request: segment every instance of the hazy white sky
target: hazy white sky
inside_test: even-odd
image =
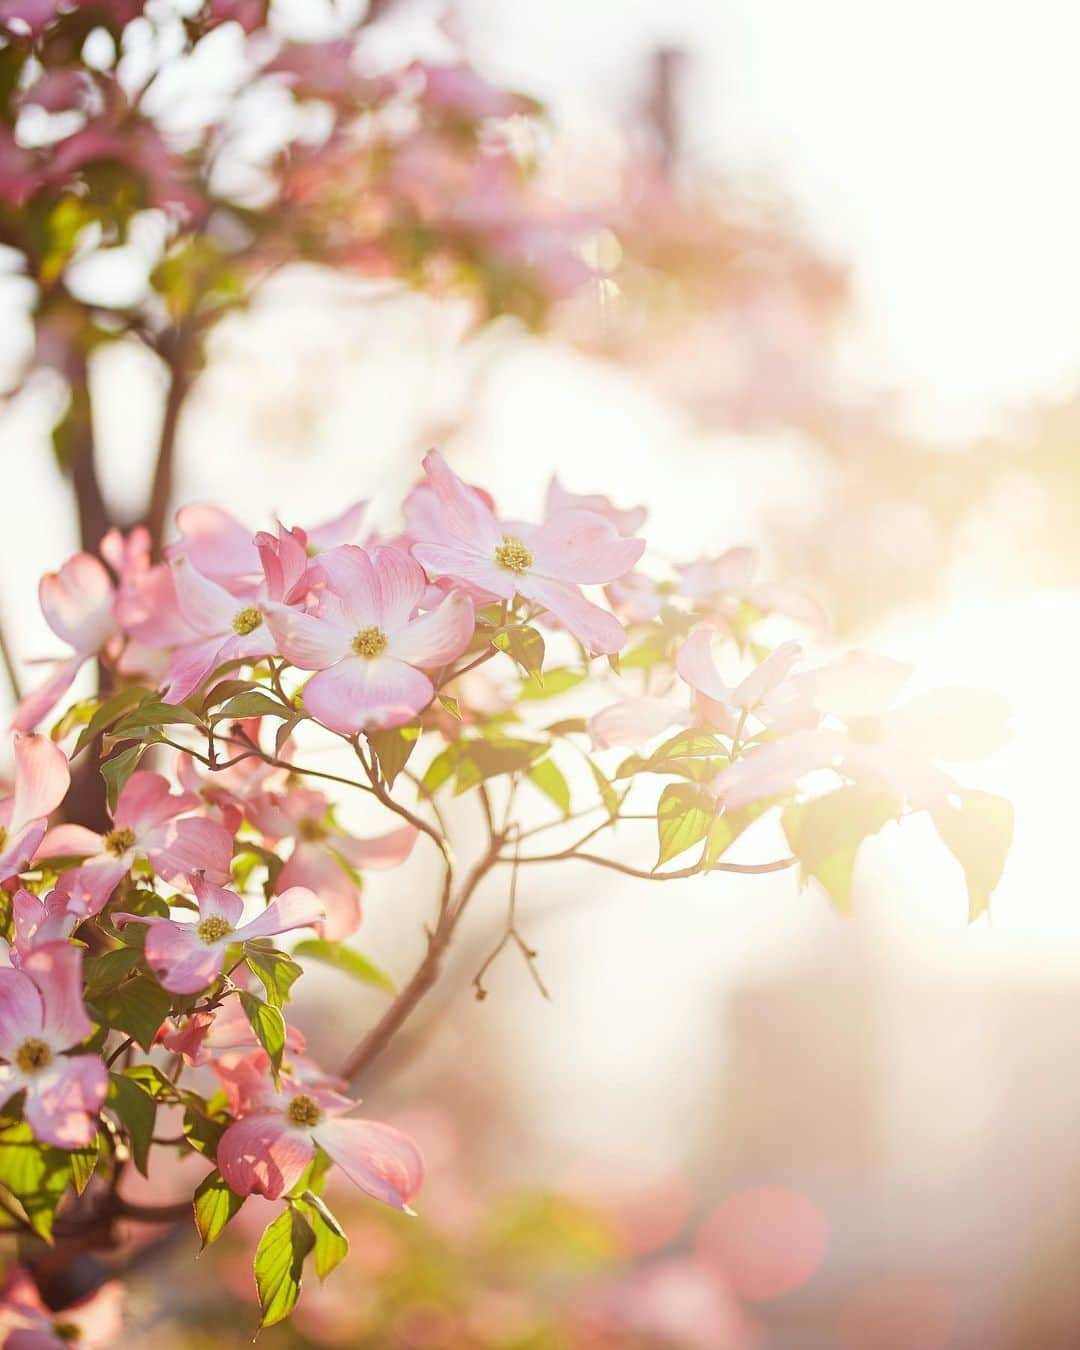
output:
[[[853,266],[862,306],[866,359],[883,383],[912,388],[920,415],[934,426],[962,433],[979,427],[994,410],[1031,394],[1069,387],[1080,364],[1080,290],[1075,255],[1080,219],[1074,144],[1080,113],[1080,84],[1074,75],[1080,42],[1080,7],[1057,0],[911,0],[903,6],[876,0],[559,0],[540,6],[496,0],[462,0],[470,32],[493,67],[549,98],[566,116],[585,123],[633,103],[649,49],[660,42],[681,45],[693,56],[685,107],[687,143],[696,155],[775,182],[792,197],[819,238]]]

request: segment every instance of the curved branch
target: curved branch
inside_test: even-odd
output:
[[[512,864],[516,861],[522,864],[578,860],[615,871],[631,877],[654,881],[678,880],[719,871],[740,874],[764,874],[785,870],[796,864],[797,858],[790,857],[766,863],[752,864],[726,863],[718,862],[706,867],[698,864],[672,872],[662,873],[635,868],[598,855],[569,851],[544,855],[523,856],[516,860],[512,857],[500,856],[496,862]]]

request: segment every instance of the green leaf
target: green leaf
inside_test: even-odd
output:
[[[438,699],[439,703],[449,715],[458,721],[462,721],[462,716],[459,703],[457,699],[449,695],[443,694],[439,694]]]
[[[237,994],[258,1041],[269,1056],[274,1077],[276,1082],[279,1076],[286,1039],[286,1024],[280,1009],[264,1002],[248,991],[242,990]]]
[[[228,1120],[216,1118],[200,1108],[195,1102],[189,1098],[186,1105],[182,1129],[186,1140],[194,1150],[208,1157],[215,1157],[218,1144],[228,1124]]]
[[[618,816],[620,800],[614,786],[604,773],[587,754],[585,757],[591,771],[603,804],[611,821],[615,821]]]
[[[138,743],[113,755],[102,763],[100,771],[105,781],[107,802],[110,812],[115,812],[119,795],[138,765],[148,746],[143,743]]]
[[[120,1122],[127,1136],[135,1166],[143,1175],[147,1175],[149,1153],[156,1117],[157,1104],[153,1096],[131,1077],[125,1074],[110,1073],[107,1105]]]
[[[657,810],[659,849],[657,867],[682,853],[706,837],[717,810],[717,800],[709,793],[691,784],[676,783],[667,785],[660,797]]]
[[[153,692],[141,686],[130,686],[116,692],[107,700],[99,705],[79,736],[72,752],[73,759],[90,742],[103,732],[127,710],[147,697]]]
[[[295,715],[296,709],[288,706],[257,689],[236,695],[215,712],[215,720],[224,719],[243,719],[270,716],[281,718],[289,718]]]
[[[314,1252],[315,1267],[320,1280],[324,1280],[348,1254],[349,1246],[347,1235],[341,1225],[320,1196],[307,1189],[296,1203],[311,1227],[315,1237]]]
[[[537,630],[527,625],[520,625],[495,634],[492,639],[492,645],[511,656],[514,661],[533,679],[537,687],[541,688],[545,685],[542,671],[545,649],[544,639]]]
[[[693,771],[693,762],[720,756],[727,757],[727,747],[714,734],[698,729],[688,729],[680,732],[665,742],[646,758],[636,755],[629,756],[618,768],[614,778],[619,779],[643,772],[665,773]],[[710,764],[708,771],[713,772]]]
[[[775,804],[771,800],[751,804],[736,811],[726,810],[715,818],[710,825],[701,863],[707,868],[717,861],[751,824]]]
[[[397,988],[391,978],[370,960],[344,944],[323,939],[307,939],[299,943],[294,949],[294,957],[309,957],[340,970],[358,980],[393,994]]]
[[[782,823],[791,850],[800,862],[803,878],[813,877],[821,884],[841,911],[850,913],[852,880],[857,853],[864,840],[880,831],[886,823],[899,817],[901,804],[891,795],[867,790],[857,785],[851,785],[803,803],[793,803],[784,809]]]
[[[154,980],[144,975],[139,975],[93,999],[94,1006],[100,1015],[98,1020],[131,1036],[142,1049],[149,1051],[157,1032],[172,1007],[172,996]]]
[[[83,966],[85,987],[83,996],[91,1002],[98,1002],[101,996],[114,989],[129,976],[142,959],[142,951],[136,947],[123,947],[86,959]]]
[[[969,899],[969,923],[987,910],[992,893],[1000,881],[1012,842],[1014,827],[1014,807],[1003,797],[980,791],[960,790],[953,799],[942,802],[931,810],[931,818],[943,842],[963,868]]]
[[[299,1299],[304,1261],[315,1245],[315,1236],[308,1221],[296,1206],[290,1205],[265,1230],[256,1250],[254,1268],[262,1316],[260,1326],[267,1327],[279,1323],[290,1315]]]
[[[93,1177],[99,1160],[102,1138],[99,1133],[88,1148],[72,1150],[69,1154],[72,1181],[77,1194],[82,1195]]]
[[[531,782],[554,802],[564,816],[569,815],[571,807],[571,795],[569,785],[563,773],[550,757],[546,757],[534,765],[529,771],[528,777]]]
[[[289,1001],[291,987],[303,972],[302,967],[284,953],[274,949],[248,944],[245,948],[245,960],[250,970],[257,975],[265,988],[268,1003],[279,1008]]]
[[[245,1199],[230,1190],[218,1171],[214,1170],[208,1174],[195,1190],[193,1200],[195,1225],[200,1236],[202,1249],[216,1241],[227,1225],[243,1205]]]
[[[452,777],[457,757],[458,745],[454,744],[445,748],[433,759],[423,777],[421,787],[426,794],[432,795]]]
[[[19,1122],[0,1129],[0,1184],[20,1205],[33,1231],[46,1241],[50,1242],[55,1211],[72,1178],[71,1160],[67,1152],[38,1143],[27,1122]]]
[[[200,717],[182,704],[167,704],[153,699],[141,704],[119,721],[112,729],[111,734],[119,738],[143,729],[171,725],[182,724],[202,727],[203,723]]]
[[[367,740],[377,760],[380,772],[388,788],[392,788],[397,777],[406,765],[420,737],[420,728],[416,726],[404,726],[396,729],[371,732],[367,733]]]
[[[545,673],[542,686],[531,678],[525,681],[518,696],[520,701],[532,701],[550,698],[565,693],[581,684],[587,677],[585,672],[564,667],[549,670]]]
[[[500,737],[489,739],[475,739],[465,743],[459,742],[456,760],[456,778],[455,795],[459,795],[486,780],[507,773],[520,772],[527,769],[547,752],[547,744],[516,738]]]

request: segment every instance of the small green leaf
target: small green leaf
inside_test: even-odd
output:
[[[393,729],[367,733],[367,740],[376,757],[380,772],[388,788],[392,788],[397,777],[405,767],[420,738],[420,727],[412,725]]]
[[[44,1145],[36,1140],[27,1122],[19,1122],[0,1129],[0,1186],[17,1200],[34,1232],[50,1243],[55,1211],[72,1178],[71,1160],[67,1152]]]
[[[85,987],[83,996],[91,1002],[97,1002],[99,998],[126,980],[142,959],[142,952],[136,947],[123,947],[86,959],[83,966]]]
[[[302,967],[284,953],[272,948],[248,944],[245,948],[245,960],[250,970],[257,975],[265,988],[268,1003],[279,1008],[289,1001],[291,987],[303,972]]]
[[[590,757],[586,756],[587,760],[603,804],[611,821],[617,820],[620,803],[618,795],[612,783]]]
[[[545,649],[544,639],[537,630],[527,625],[520,625],[495,634],[492,639],[492,645],[511,656],[514,661],[532,678],[537,686],[542,688],[545,682],[542,671]]]
[[[275,1081],[279,1075],[286,1042],[286,1024],[280,1009],[264,1002],[247,990],[239,990],[238,996],[245,1013],[260,1044],[269,1056]]]
[[[142,1049],[149,1051],[157,1032],[172,1007],[172,996],[154,980],[144,975],[137,976],[95,998],[92,1002],[100,1015],[98,1020],[131,1036]]]
[[[564,816],[569,815],[571,807],[571,796],[569,784],[563,773],[549,756],[533,765],[528,774],[529,780],[555,803]]]
[[[790,804],[783,812],[782,823],[792,853],[798,858],[804,879],[811,876],[822,885],[842,912],[850,912],[853,875],[858,850],[865,839],[879,832],[887,823],[900,817],[900,804],[893,796],[853,785],[844,787],[809,801]]]
[[[504,774],[524,771],[545,754],[548,747],[543,743],[501,736],[458,743],[456,761],[456,778],[455,795],[459,795],[489,779]]]
[[[295,715],[296,709],[286,705],[259,690],[253,690],[236,695],[215,712],[215,720],[224,719],[243,719],[270,716],[287,719]]]
[[[969,897],[969,923],[987,910],[992,893],[1000,881],[1012,842],[1014,827],[1014,807],[1003,797],[981,791],[961,790],[956,793],[956,802],[945,800],[931,810],[931,817],[941,839],[963,869]]]
[[[315,1237],[314,1256],[316,1270],[320,1280],[324,1280],[341,1262],[347,1255],[349,1247],[347,1235],[341,1225],[320,1196],[307,1188],[296,1203],[312,1228]]]
[[[121,719],[112,729],[111,734],[119,738],[144,729],[179,724],[192,725],[200,728],[203,724],[199,716],[181,704],[173,705],[154,700],[150,700],[141,704]]]
[[[297,1206],[290,1205],[264,1231],[255,1254],[254,1269],[262,1316],[260,1326],[265,1327],[276,1325],[291,1314],[300,1296],[304,1261],[315,1245],[315,1236],[309,1223]]]
[[[124,1130],[130,1145],[132,1158],[138,1170],[145,1176],[148,1168],[148,1158],[155,1123],[157,1104],[154,1098],[137,1082],[126,1074],[110,1073],[107,1105],[119,1121]]]
[[[450,695],[442,694],[438,696],[439,702],[446,712],[457,721],[462,721],[462,716],[458,700]]]
[[[72,1181],[77,1194],[82,1195],[93,1178],[99,1159],[102,1138],[99,1133],[88,1148],[73,1150],[69,1153]]]
[[[587,677],[586,673],[566,667],[560,667],[545,672],[542,686],[531,678],[525,681],[518,696],[520,701],[532,701],[550,698],[565,693],[581,684]]]
[[[717,810],[717,800],[709,793],[691,784],[676,783],[667,785],[660,797],[657,810],[657,821],[659,844],[657,867],[677,856],[705,838]]]
[[[245,1199],[230,1190],[218,1171],[214,1170],[208,1174],[196,1189],[193,1198],[195,1224],[200,1236],[202,1249],[216,1241],[227,1225],[243,1205]]]
[[[396,986],[387,974],[366,957],[341,943],[322,939],[308,939],[299,943],[294,949],[294,956],[312,958],[337,969],[364,983],[374,986],[392,994],[396,992]]]
[[[432,795],[452,777],[456,761],[458,746],[454,744],[445,748],[433,759],[424,775],[421,785],[425,793]]]
[[[116,692],[107,700],[99,705],[79,736],[72,752],[73,759],[90,742],[103,732],[126,711],[150,695],[152,691],[140,686],[130,686]]]
[[[107,802],[110,812],[115,812],[119,795],[136,769],[148,746],[144,743],[138,743],[116,753],[102,763],[100,771],[105,781]]]

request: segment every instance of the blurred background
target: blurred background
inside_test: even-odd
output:
[[[926,830],[888,827],[860,855],[853,919],[787,874],[646,886],[568,866],[556,883],[523,873],[521,904],[551,1002],[511,960],[495,966],[477,1003],[470,981],[502,924],[502,897],[482,896],[444,985],[381,1067],[366,1095],[423,1142],[432,1174],[418,1222],[356,1210],[349,1263],[265,1344],[413,1347],[689,1347],[693,1350],[1049,1350],[1080,1345],[1080,1075],[1080,906],[1070,854],[1080,737],[1075,677],[1080,600],[1080,283],[1075,264],[1080,194],[1069,166],[1080,96],[1073,72],[1080,13],[1052,2],[888,6],[844,0],[551,0],[541,7],[472,0],[347,5],[309,0],[276,8],[278,29],[301,42],[330,39],[364,18],[364,58],[372,72],[466,57],[484,78],[543,103],[538,159],[544,192],[581,215],[590,280],[547,295],[542,325],[528,307],[375,279],[349,257],[285,257],[250,300],[214,317],[176,419],[171,503],[212,498],[248,522],[320,520],[361,496],[386,528],[431,443],[514,515],[535,512],[550,479],[650,509],[645,534],[658,556],[683,558],[754,544],[768,575],[805,582],[829,608],[836,648],[862,644],[917,664],[919,683],[987,685],[1013,701],[1015,738],[970,780],[1016,802],[1017,842],[989,915],[968,931],[962,875]],[[15,250],[4,248],[0,460],[5,485],[0,610],[17,675],[57,646],[36,611],[35,582],[88,537],[71,489],[72,387],[92,389],[92,449],[110,520],[141,517],[176,372],[117,320],[143,305],[161,246],[150,210],[118,242],[66,259],[66,289],[110,337],[81,349],[81,370],[41,355],[65,326],[43,317]],[[238,1241],[191,1272],[189,1250],[151,1244],[132,1310],[131,1346],[239,1346],[250,1339],[248,1248]],[[361,948],[397,976],[421,951],[433,869],[427,854],[367,883]],[[230,99],[244,34],[232,23],[203,62],[157,82],[157,115],[174,136],[217,116]],[[333,1062],[380,1000],[328,975],[300,986],[299,1018],[316,1053]],[[341,168],[338,190],[363,194]]]

